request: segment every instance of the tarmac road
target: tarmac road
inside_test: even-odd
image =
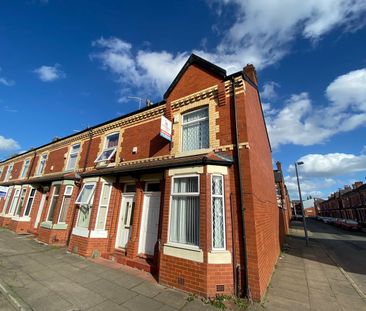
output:
[[[363,232],[357,232],[344,230],[329,224],[324,224],[323,222],[311,219],[307,219],[308,228],[310,232],[310,238],[315,240],[323,245],[331,256],[342,269],[344,270],[366,297],[366,234]]]

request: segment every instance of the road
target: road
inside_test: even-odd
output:
[[[307,220],[308,228],[310,232],[310,237],[323,245],[331,256],[336,262],[351,278],[366,297],[366,234],[363,232],[359,232],[347,231],[328,224],[325,224],[316,220]]]

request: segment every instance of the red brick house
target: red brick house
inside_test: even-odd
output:
[[[9,187],[6,197],[0,200],[0,224],[16,232],[31,232],[40,240],[50,244],[67,245],[68,249],[83,256],[102,256],[155,274],[161,283],[205,296],[220,294],[250,295],[258,301],[265,293],[280,251],[279,216],[271,158],[271,151],[258,92],[257,77],[253,66],[249,65],[237,73],[227,75],[225,70],[192,54],[164,95],[163,101],[52,142],[6,160],[0,163],[0,185]]]

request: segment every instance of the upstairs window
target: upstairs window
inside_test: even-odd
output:
[[[104,149],[103,150],[99,155],[95,161],[95,163],[104,162],[106,161],[113,162],[115,157],[115,154],[117,150],[119,135],[119,133],[115,133],[106,137]]]
[[[11,175],[13,168],[13,163],[9,165],[6,173],[4,181],[8,181]]]
[[[66,170],[74,170],[76,166],[76,163],[77,159],[80,149],[80,144],[74,144],[71,148],[68,161]]]
[[[24,163],[23,168],[21,173],[20,178],[25,178],[29,168],[30,162],[30,160],[28,159],[24,161]]]
[[[40,158],[36,173],[36,175],[42,175],[44,171],[46,162],[47,160],[47,154],[42,154]]]
[[[189,151],[209,148],[209,126],[208,107],[200,109],[187,113],[183,115],[183,122],[182,145],[182,151]]]
[[[188,176],[186,177],[174,177],[173,180],[171,198],[172,196],[171,208],[169,241],[175,243],[184,244],[194,246],[199,246],[199,215],[200,211],[199,204],[200,200],[199,193],[199,176]]]

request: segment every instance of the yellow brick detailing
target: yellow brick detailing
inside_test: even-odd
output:
[[[236,90],[235,94],[237,95],[243,93],[245,93],[246,89],[246,87],[243,79],[241,76],[234,78],[235,84],[235,90]],[[231,80],[225,82],[225,91],[226,97],[227,97],[231,96],[233,92]]]
[[[209,110],[209,149],[217,148],[220,144],[219,138],[217,140],[217,135],[219,132],[219,126],[217,120],[219,117],[219,112],[215,110],[218,103],[217,94],[217,86],[213,86],[203,91],[198,92],[172,102],[173,115],[178,122],[173,122],[173,141],[174,143],[171,152],[172,155],[177,155],[181,153],[182,137],[182,115],[186,112],[208,106]]]

